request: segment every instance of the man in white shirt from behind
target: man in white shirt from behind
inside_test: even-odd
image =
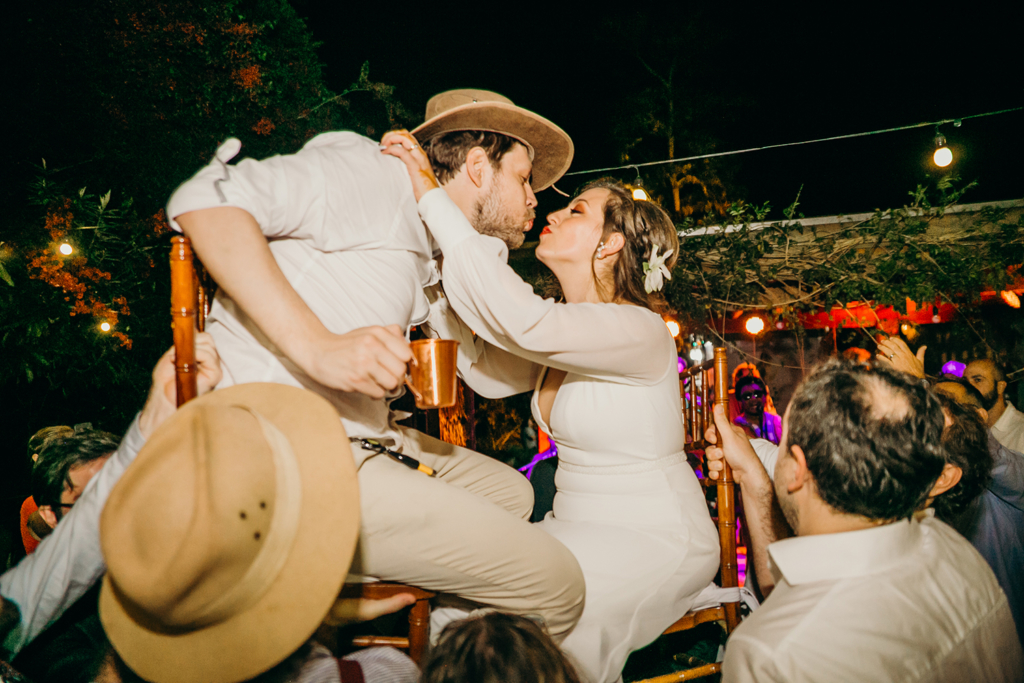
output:
[[[720,408],[715,415],[722,446],[709,448],[709,469],[716,478],[723,458],[730,463],[743,495],[755,566],[774,580],[774,589],[763,605],[740,625],[727,642],[723,681],[1024,681],[1024,659],[1006,599],[985,561],[956,531],[931,517],[916,522],[911,517],[927,497],[945,464],[940,440],[944,422],[942,410],[935,398],[915,381],[891,370],[831,362],[816,370],[796,392],[786,412],[773,483],[746,438],[728,424]],[[781,512],[796,536],[782,540],[788,533],[777,512]]]
[[[971,362],[966,368],[963,376],[981,393],[984,400],[983,405],[988,414],[987,424],[992,434],[1003,446],[1019,453],[1024,452],[1024,415],[1006,400],[1007,377],[999,365],[989,359],[979,359]]]

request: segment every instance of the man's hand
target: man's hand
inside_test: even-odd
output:
[[[157,428],[176,411],[175,355],[173,346],[158,361],[152,373],[153,380],[147,400],[139,419],[142,435],[148,439]],[[199,397],[208,393],[220,382],[222,375],[219,356],[211,335],[207,333],[196,333],[197,384]]]
[[[726,461],[732,468],[735,482],[739,484],[752,479],[768,478],[763,465],[752,447],[746,434],[742,428],[729,422],[724,406],[715,405],[713,410],[715,425],[709,426],[704,434],[707,442],[715,444],[706,448],[705,453],[709,477],[714,480],[718,479]],[[719,433],[723,437],[719,441]]]
[[[356,598],[339,598],[335,602],[324,620],[324,624],[331,626],[343,626],[354,623],[368,621],[396,612],[416,602],[415,596],[409,593],[401,593],[388,598],[376,600]]]
[[[397,130],[386,133],[381,142],[382,153],[400,159],[406,166],[412,182],[415,198],[417,202],[428,192],[439,187],[430,162],[426,154],[412,135],[407,130]]]
[[[924,356],[927,348],[926,344],[919,347],[916,355],[912,352],[907,344],[899,337],[890,337],[878,343],[878,353],[876,357],[880,363],[888,365],[896,370],[915,377],[924,379],[925,375],[924,368]]]
[[[396,324],[385,327],[375,326],[360,328],[341,335],[327,334],[312,345],[316,351],[301,366],[308,375],[322,384],[347,392],[358,392],[379,400],[401,385],[405,379],[407,365],[413,358],[409,344]]]

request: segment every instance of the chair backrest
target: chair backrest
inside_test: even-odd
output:
[[[206,318],[209,311],[214,285],[194,256],[189,239],[183,236],[174,236],[172,240],[170,259],[171,279],[171,309],[176,375],[176,393],[178,407],[197,396],[197,384],[195,350],[195,332],[204,330]]]
[[[682,400],[686,445],[686,451],[703,451],[708,444],[705,438],[705,429],[714,423],[712,411],[714,405],[722,404],[728,416],[729,411],[727,351],[723,346],[714,349],[714,358],[680,372],[680,389]],[[739,588],[737,553],[737,504],[735,487],[731,469],[726,463],[716,483],[717,503],[716,518],[721,544],[720,586],[724,588]],[[738,603],[724,603],[727,629],[730,633],[739,621]]]

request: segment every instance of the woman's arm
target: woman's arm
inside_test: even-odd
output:
[[[627,380],[641,385],[658,382],[670,367],[668,360],[675,351],[674,343],[663,322],[656,314],[636,306],[608,304],[559,304],[550,299],[543,299],[507,265],[507,247],[498,239],[478,234],[442,190],[432,190],[420,200],[420,212],[445,255],[443,274],[447,299],[464,323],[485,340],[535,363],[597,378]]]
[[[459,341],[458,364],[459,374],[473,391],[486,398],[501,398],[533,390],[541,366],[527,359],[510,353],[477,337],[458,317],[448,304],[447,300],[438,285],[427,292],[431,305],[430,317],[427,324],[432,336]]]

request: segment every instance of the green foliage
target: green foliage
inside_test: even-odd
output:
[[[36,33],[29,43],[39,59],[51,63],[55,88],[41,87],[31,99],[47,135],[56,135],[61,145],[40,155],[52,154],[64,168],[88,159],[88,166],[82,170],[92,181],[122,190],[152,212],[161,206],[174,188],[208,161],[219,143],[233,135],[243,140],[243,155],[257,158],[296,151],[309,138],[327,130],[352,129],[375,138],[392,126],[409,122],[408,113],[395,101],[392,87],[371,81],[365,64],[354,84],[340,96],[327,90],[311,33],[286,0],[186,0],[169,4],[155,0],[109,0],[58,8],[42,3],[28,29]]]
[[[920,187],[910,193],[911,203],[898,209],[876,210],[867,219],[826,229],[798,224],[795,204],[786,211],[787,220],[769,224],[759,223],[769,208],[736,203],[729,209],[729,228],[695,231],[692,221],[683,222],[679,263],[666,293],[671,305],[700,325],[712,314],[738,309],[781,310],[783,316],[855,302],[871,302],[903,308],[906,298],[919,302],[947,301],[958,304],[976,302],[984,289],[1002,289],[1010,278],[1008,269],[1024,261],[1024,219],[990,207],[975,213],[955,213],[951,211],[971,185],[957,187],[955,179],[946,179],[930,193]]]
[[[32,189],[33,218],[16,243],[5,245],[3,262],[9,277],[8,286],[0,286],[0,351],[6,361],[0,366],[0,383],[9,389],[39,382],[52,390],[69,391],[79,386],[98,391],[135,386],[145,390],[149,370],[166,338],[166,322],[158,327],[151,322],[157,313],[166,318],[166,229],[161,216],[140,217],[129,200],[111,202],[111,192],[99,197],[83,188],[74,190],[52,180],[55,174],[44,169]],[[74,250],[68,256],[59,252],[62,243]]]

